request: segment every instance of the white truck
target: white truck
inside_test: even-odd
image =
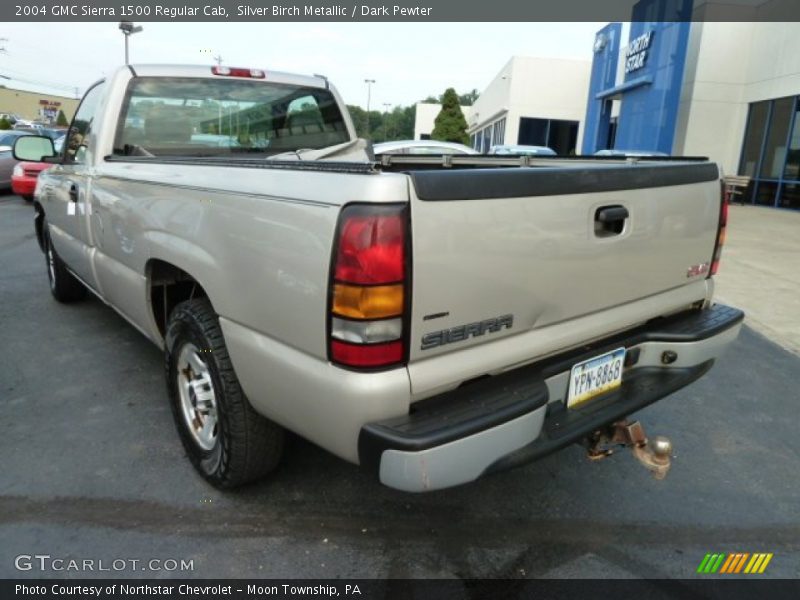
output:
[[[93,293],[164,350],[167,387],[177,429],[194,466],[213,485],[230,488],[264,476],[279,463],[285,428],[366,469],[388,487],[415,492],[455,486],[587,439],[594,457],[608,454],[604,444],[628,443],[655,472],[669,462],[669,444],[649,442],[626,416],[700,378],[738,333],[744,314],[712,302],[713,282],[725,236],[726,210],[717,165],[704,159],[642,159],[509,156],[373,156],[368,143],[358,138],[342,100],[326,79],[252,69],[144,65],[121,68],[87,91],[73,120],[62,154],[55,154],[50,139],[29,135],[16,142],[15,157],[53,163],[39,178],[35,196],[35,226],[54,298],[65,303]]]

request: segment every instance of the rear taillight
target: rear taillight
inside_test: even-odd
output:
[[[409,301],[408,266],[408,216],[404,205],[379,205],[351,204],[344,208],[340,216],[333,252],[330,283],[330,303],[328,328],[330,360],[336,364],[353,368],[386,368],[404,364],[407,353],[405,317]]]
[[[265,78],[265,72],[259,69],[255,69],[220,66],[215,66],[211,68],[212,74],[221,76],[240,77],[263,79]]]
[[[728,199],[728,195],[723,184],[721,198],[718,229],[713,256],[709,273],[709,278],[718,272],[722,251],[726,237],[726,230],[728,218],[728,210],[729,204]]]

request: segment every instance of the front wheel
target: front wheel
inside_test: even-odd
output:
[[[207,299],[184,301],[175,308],[170,317],[165,338],[165,362],[168,390],[174,419],[182,442],[191,462],[204,478],[216,487],[231,488],[262,478],[276,467],[281,457],[284,440],[283,429],[254,411],[241,388],[226,348],[217,316]]]

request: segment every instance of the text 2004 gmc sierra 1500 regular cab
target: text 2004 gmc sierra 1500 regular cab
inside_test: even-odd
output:
[[[193,465],[213,484],[226,488],[257,479],[276,467],[286,428],[373,473],[385,486],[419,492],[461,484],[583,440],[616,442],[626,437],[608,427],[701,377],[741,329],[742,312],[712,303],[713,281],[725,235],[726,208],[717,165],[704,159],[627,160],[578,158],[373,156],[369,145],[358,138],[342,100],[325,78],[223,67],[135,66],[122,68],[89,89],[78,108],[60,157],[47,139],[31,136],[18,140],[14,155],[25,160],[45,159],[54,165],[40,176],[36,191],[36,230],[55,299],[66,303],[90,290],[164,350],[168,390],[177,428]],[[628,440],[641,450],[647,444],[628,427]]]

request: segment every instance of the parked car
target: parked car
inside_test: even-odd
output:
[[[16,164],[13,169],[11,180],[11,186],[14,193],[20,196],[26,201],[30,202],[32,201],[38,177],[41,171],[53,165],[40,162],[33,162],[23,161]]]
[[[555,156],[556,152],[552,149],[545,146],[523,145],[494,145],[489,150],[487,154],[494,155],[547,156]]]
[[[0,145],[0,190],[5,191],[10,189],[13,170],[18,161],[13,156],[12,151],[12,147],[8,145]]]
[[[3,131],[0,131],[0,146],[5,146],[12,147],[17,138],[23,136],[34,135],[33,131],[7,130]]]
[[[12,113],[0,113],[0,119],[4,119],[9,122],[12,126],[21,118],[19,115]]]
[[[6,191],[11,189],[12,185],[12,177],[14,168],[18,162],[13,156],[12,149],[14,142],[20,137],[34,134],[28,131],[10,130],[0,130],[0,190]]]
[[[477,155],[480,153],[466,145],[457,143],[432,140],[403,140],[399,141],[391,141],[379,143],[373,146],[373,150],[376,155],[385,154],[408,154],[443,155],[447,154],[466,155]]]
[[[594,152],[594,156],[623,157],[666,157],[670,155],[662,152],[654,151],[624,150],[622,149],[605,149]]]
[[[567,156],[547,169],[529,168],[497,156],[439,157],[405,155],[376,166],[366,142],[358,139],[346,106],[328,79],[228,67],[133,65],[88,88],[59,158],[46,136],[21,137],[14,146],[17,159],[58,161],[38,176],[34,225],[52,295],[59,302],[79,301],[90,289],[165,352],[167,393],[179,435],[193,467],[213,485],[226,489],[264,477],[279,464],[286,428],[366,470],[387,486],[414,493],[459,485],[584,441],[597,458],[607,451],[606,442],[625,440],[641,463],[662,476],[672,454],[667,442],[647,443],[642,429],[623,419],[701,378],[741,329],[743,312],[713,302],[714,281],[725,237],[727,205],[719,187],[720,167],[706,159],[621,164]],[[233,135],[258,132],[270,146],[212,147],[191,141],[210,117],[194,108],[225,99]],[[152,103],[154,97],[165,103],[146,114],[144,127],[127,138],[126,118]],[[86,380],[83,371],[62,371],[59,386]],[[292,107],[316,126],[292,126]],[[559,242],[550,252],[542,244],[553,237]]]
[[[51,138],[54,141],[66,134],[67,130],[66,128],[45,127],[39,130],[38,133],[40,135],[44,135]]]

